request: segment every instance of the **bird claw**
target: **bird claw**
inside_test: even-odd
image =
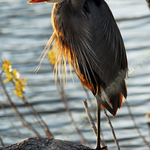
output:
[[[101,147],[101,150],[106,150],[107,148],[107,146],[103,146],[105,147]]]
[[[106,150],[107,148],[107,146],[102,147],[98,146],[97,145],[96,149],[93,150]]]

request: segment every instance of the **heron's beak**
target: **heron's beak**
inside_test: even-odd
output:
[[[58,3],[63,1],[65,0],[29,0],[28,3],[30,4],[43,2],[50,3]]]
[[[31,0],[27,2],[30,4],[37,3],[41,2],[45,2],[49,0]]]

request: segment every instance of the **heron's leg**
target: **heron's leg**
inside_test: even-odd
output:
[[[97,99],[97,137],[96,150],[100,150],[101,149],[100,142],[100,120],[101,110],[100,103],[100,99]]]
[[[97,139],[96,146],[96,150],[105,150],[105,147],[101,148],[100,134],[100,129],[101,131],[100,124],[100,120],[101,122],[100,116],[101,118],[101,102],[99,97],[96,97],[97,103]]]

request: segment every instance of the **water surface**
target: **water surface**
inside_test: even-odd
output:
[[[55,85],[55,78],[53,74],[53,67],[49,65],[48,59],[45,59],[39,71],[36,75],[33,73],[39,62],[37,60],[40,55],[53,31],[51,23],[51,12],[53,5],[43,3],[32,5],[27,4],[27,1],[23,0],[1,0],[0,3],[0,53],[2,59],[11,60],[13,68],[16,68],[24,78],[28,77],[28,84],[25,95],[47,124],[54,136],[58,139],[68,140],[80,143],[80,139],[73,126],[62,102],[59,94]],[[150,13],[144,0],[107,0],[108,3],[116,19],[125,43],[129,65],[129,78],[127,79],[128,93],[128,97],[127,99],[130,105],[137,124],[144,137],[150,142],[150,130],[147,124],[150,120],[144,117],[150,110]],[[74,119],[82,133],[94,148],[96,137],[93,133],[87,118],[82,101],[87,98],[87,97],[79,80],[74,71],[73,70],[74,83],[68,73],[68,80],[64,90]],[[122,108],[118,110],[117,116],[115,118],[111,118],[121,149],[122,150],[132,149],[133,150],[148,150],[148,148],[139,136],[128,113],[127,107],[123,104]],[[2,89],[0,89],[0,102],[4,104],[8,115],[9,115],[15,125],[23,135],[19,135],[9,122],[2,109],[0,109],[0,136],[5,144],[6,145],[19,142],[30,137],[36,136],[31,131],[23,127],[20,122],[18,116],[14,115],[12,110],[4,94]],[[32,116],[27,108],[19,98],[13,94],[13,86],[8,83],[6,85],[10,95],[21,113],[23,114],[28,121],[32,123],[42,136],[46,136],[43,131]],[[105,117],[102,113],[102,127],[104,138],[109,149],[116,149],[110,129]],[[94,105],[95,105],[95,100],[91,93],[89,93]],[[93,112],[93,117],[95,112]]]

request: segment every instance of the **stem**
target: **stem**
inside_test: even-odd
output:
[[[0,142],[3,147],[5,146],[0,136]]]
[[[150,145],[148,141],[147,143],[147,141],[143,135],[141,133],[135,121],[134,117],[132,113],[128,102],[126,98],[125,103],[128,109],[129,114],[133,122],[135,128],[139,134],[139,135],[143,140],[148,147],[150,148]]]
[[[105,109],[103,109],[104,112],[109,125],[110,125],[110,126],[114,139],[115,142],[118,150],[120,150],[119,144],[114,131],[112,124],[108,115]]]
[[[67,98],[66,98],[63,86],[61,83],[57,83],[57,89],[61,97],[61,99],[66,109],[71,120],[71,122],[74,126],[76,131],[80,137],[83,143],[86,143],[90,148],[91,146],[87,140],[85,138],[81,132],[78,128],[76,123],[75,122],[73,118],[69,107],[67,102]]]
[[[0,74],[0,82],[1,84],[5,94],[11,106],[21,119],[21,120],[23,124],[24,125],[29,129],[33,131],[36,135],[37,136],[39,136],[38,132],[25,120],[23,116],[18,110],[14,103],[12,101],[6,89],[2,80],[1,76],[3,72],[3,69]]]

